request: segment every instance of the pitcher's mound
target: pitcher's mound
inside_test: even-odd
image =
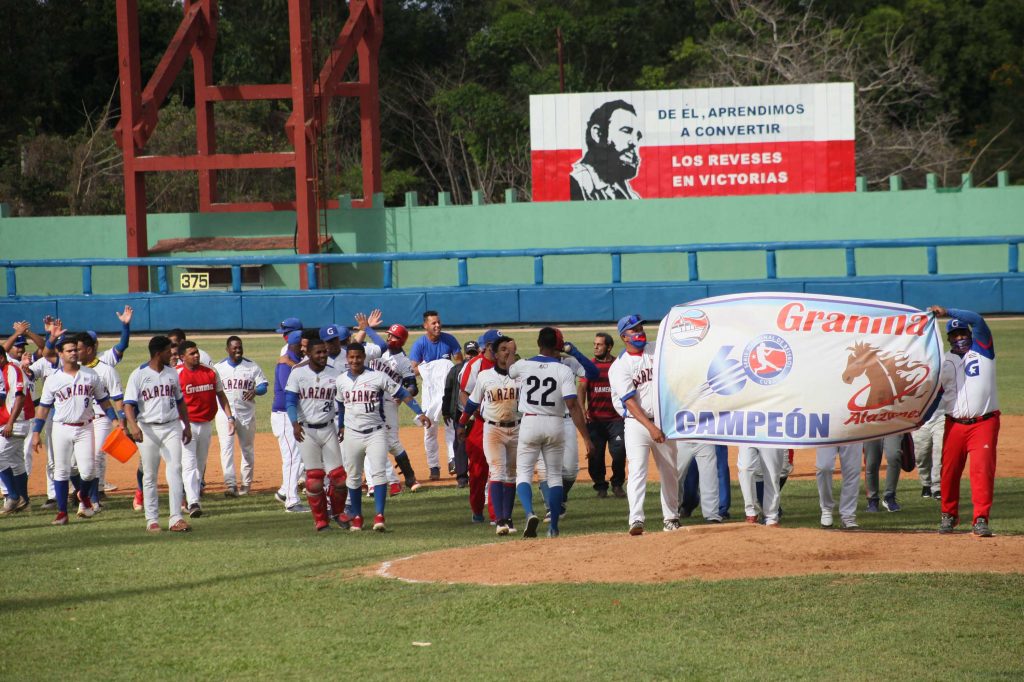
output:
[[[625,533],[573,536],[557,538],[517,539],[466,548],[431,552],[387,562],[366,569],[365,574],[418,582],[469,583],[492,585],[514,585],[536,583],[652,583],[691,579],[716,580],[835,573],[978,572],[1024,573],[1024,536],[979,538],[962,531],[943,537],[933,532],[878,532],[777,528],[735,523],[718,526],[685,527],[675,532],[651,532],[635,538]]]

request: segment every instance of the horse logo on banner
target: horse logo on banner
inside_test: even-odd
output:
[[[866,342],[858,342],[847,349],[851,352],[842,376],[844,383],[849,384],[862,375],[867,377],[868,384],[856,392],[848,401],[848,409],[853,412],[878,409],[892,405],[908,397],[916,397],[919,393],[930,373],[927,363],[911,361],[904,352],[886,353]]]

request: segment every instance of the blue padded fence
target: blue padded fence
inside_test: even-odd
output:
[[[139,330],[161,330],[177,326],[195,330],[266,330],[292,315],[319,324],[326,321],[349,322],[356,312],[382,307],[387,321],[418,325],[424,310],[438,309],[447,325],[525,324],[609,321],[633,312],[658,319],[674,304],[709,296],[767,290],[833,294],[900,302],[921,308],[934,303],[992,313],[1024,313],[1024,278],[1019,271],[1019,247],[1024,235],[1008,236],[916,239],[764,242],[434,252],[157,258],[79,259],[39,261],[0,261],[6,271],[7,297],[0,299],[0,324],[16,319],[38,319],[47,313],[61,318],[66,327],[116,331],[118,324],[111,311],[130,303],[136,310],[133,327]],[[544,284],[544,257],[607,254],[611,262],[611,282],[567,285]],[[981,245],[1007,246],[1006,272],[969,274],[939,273],[938,249]],[[842,250],[845,254],[845,276],[828,277],[778,277],[777,252],[800,250]],[[92,295],[92,267],[144,266],[155,270],[158,292],[142,294]],[[19,295],[17,287],[18,268],[81,268],[83,293],[69,296]],[[687,273],[677,281],[622,282],[622,255],[686,253]],[[701,279],[700,254],[762,251],[765,265],[763,277],[729,281]],[[528,256],[534,259],[533,283],[474,286],[469,280],[469,260]],[[924,257],[927,274],[858,276],[857,259],[860,249],[917,249],[910,257]],[[382,263],[381,288],[317,290],[316,264]],[[241,266],[291,264],[307,268],[309,291],[242,289]],[[394,263],[402,261],[454,261],[458,285],[449,287],[394,287]],[[233,280],[229,291],[170,292],[168,267],[230,266]]]

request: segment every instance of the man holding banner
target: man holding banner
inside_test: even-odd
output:
[[[992,503],[997,444],[1000,420],[996,383],[994,344],[990,329],[980,315],[971,311],[933,306],[928,310],[938,315],[951,316],[946,328],[950,349],[943,359],[940,372],[942,403],[946,413],[946,429],[942,454],[941,486],[942,512],[939,533],[951,533],[959,521],[960,480],[969,454],[971,459],[970,478],[974,513],[972,530],[978,537],[990,537],[989,518]]]

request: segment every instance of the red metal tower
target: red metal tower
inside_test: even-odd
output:
[[[318,209],[337,206],[337,201],[318,201],[315,149],[332,97],[357,97],[360,102],[363,199],[352,203],[358,207],[370,207],[373,194],[381,191],[381,169],[378,58],[383,32],[383,0],[349,0],[349,15],[316,78],[312,69],[310,0],[288,0],[291,82],[287,84],[255,85],[214,85],[212,72],[218,19],[217,0],[184,0],[184,17],[145,88],[141,81],[137,0],[116,0],[117,14],[121,117],[114,134],[123,152],[127,249],[129,258],[148,255],[145,172],[197,171],[199,180],[199,203],[201,212],[295,210],[298,227],[298,253],[309,254],[318,252]],[[217,154],[214,102],[290,99],[293,107],[285,129],[294,151]],[[193,61],[197,131],[197,154],[188,156],[162,156],[142,155],[143,148],[157,126],[158,111],[188,57]],[[287,202],[220,203],[217,194],[218,169],[294,168],[296,200]],[[129,268],[129,292],[148,291],[147,268]],[[340,80],[354,57],[358,59],[359,81],[345,82]],[[307,288],[306,268],[300,268],[300,287]]]

